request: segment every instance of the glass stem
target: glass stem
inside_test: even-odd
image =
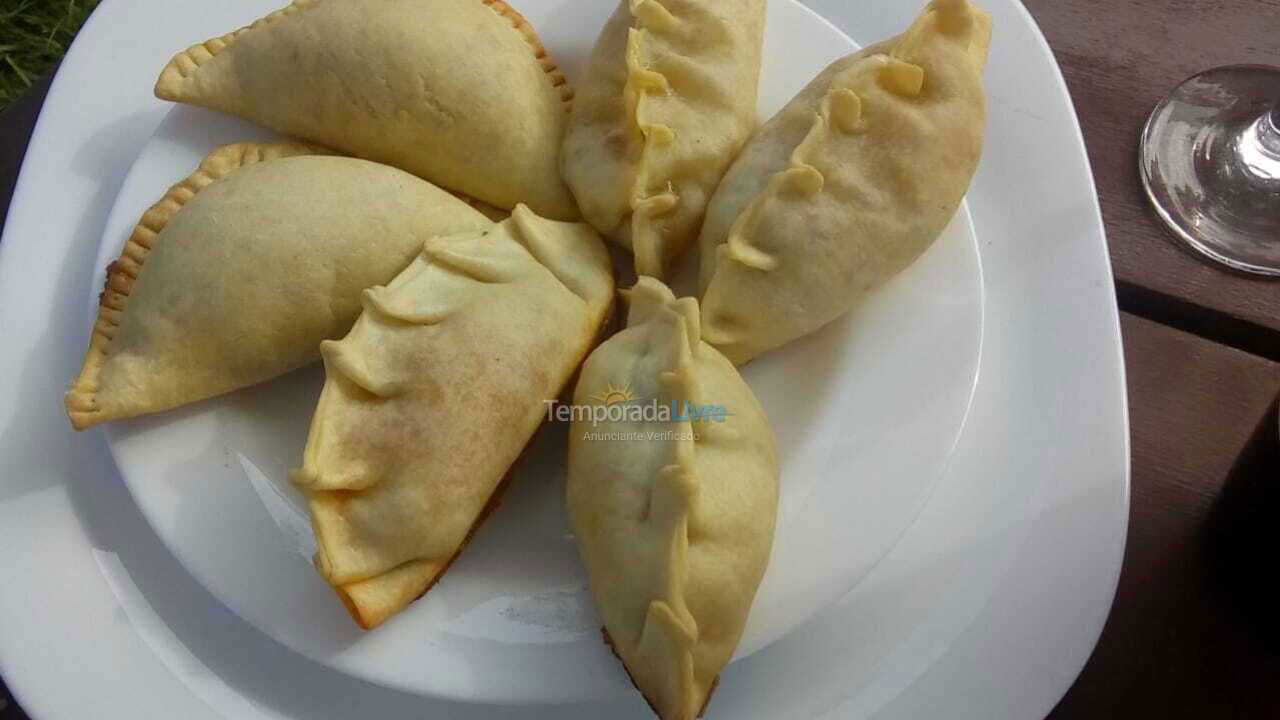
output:
[[[1280,184],[1280,103],[1269,111],[1247,126],[1234,144],[1240,168],[1254,181],[1273,186]]]
[[[1260,123],[1258,135],[1265,152],[1280,160],[1280,102],[1278,102]]]

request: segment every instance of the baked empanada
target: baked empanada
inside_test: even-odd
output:
[[[816,330],[850,309],[864,293],[909,266],[935,241],[959,207],[977,166],[983,141],[985,105],[982,77],[990,36],[990,17],[964,0],[934,0],[905,34],[834,63],[820,74],[749,142],[712,198],[700,238],[703,330],[706,338],[738,364]]]
[[[770,556],[778,499],[778,467],[773,433],[758,402],[731,362],[700,337],[698,303],[692,298],[676,299],[666,285],[644,276],[630,292],[627,328],[600,346],[588,357],[577,386],[570,440],[567,500],[571,524],[588,574],[590,589],[610,642],[639,690],[662,720],[693,720],[706,705],[720,671],[732,657]]]
[[[577,219],[579,213],[559,174],[557,160],[572,92],[526,20],[501,0],[296,0],[293,4],[235,32],[208,41],[178,54],[161,73],[155,89],[156,96],[234,114],[276,130],[354,155],[399,167],[440,185],[508,210],[521,201],[548,218]]]
[[[429,239],[409,266],[387,286],[370,289],[363,296],[364,311],[346,338],[321,344],[327,377],[313,420],[301,467],[291,478],[306,493],[317,544],[316,566],[363,628],[376,626],[426,592],[450,564],[481,519],[505,475],[547,414],[546,401],[555,399],[591,349],[612,305],[613,272],[604,243],[590,226],[544,220],[518,205],[511,218],[488,231]]]
[[[633,251],[637,273],[661,278],[665,270],[694,240],[711,193],[754,127],[766,0],[623,0],[600,35],[577,93],[562,151],[562,171],[587,220],[608,237]]]
[[[196,172],[175,186],[141,218],[117,260],[111,264],[84,363],[64,401],[71,422],[78,430],[109,420],[165,410],[267,380],[315,360],[321,340],[343,336],[360,313],[360,292],[397,275],[430,236],[485,229],[494,224],[460,199],[403,171],[363,160],[329,156],[322,150],[299,144],[240,144],[221,147],[205,158]]]

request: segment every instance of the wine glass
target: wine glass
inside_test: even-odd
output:
[[[1237,65],[1208,70],[1185,81],[1157,106],[1144,129],[1140,150],[1140,170],[1146,192],[1157,213],[1173,233],[1197,251],[1236,270],[1280,277],[1280,68],[1258,65]]]

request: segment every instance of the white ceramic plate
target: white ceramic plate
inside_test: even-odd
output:
[[[298,465],[324,372],[317,365],[277,381],[170,413],[109,426],[106,435],[118,465],[145,516],[181,562],[235,613],[283,644],[319,662],[356,676],[412,692],[486,702],[544,702],[607,698],[629,691],[625,674],[598,670],[617,666],[602,640],[564,511],[565,427],[545,428],[520,466],[503,503],[438,585],[392,621],[367,634],[356,627],[309,562],[315,548],[301,498],[286,481],[288,468]],[[978,373],[982,328],[981,274],[977,247],[966,207],[930,252],[850,315],[818,334],[752,363],[745,372],[776,428],[782,465],[782,499],[774,553],[737,656],[744,657],[777,639],[850,590],[895,542],[920,510],[943,472],[962,428]],[[173,108],[143,149],[120,190],[99,249],[97,267],[113,261],[143,211],[219,144],[279,137],[244,122],[199,108]],[[832,60],[855,49],[845,35],[794,0],[774,0],[770,2],[759,114],[766,120]],[[520,5],[572,82],[613,5],[606,3],[525,0]],[[275,5],[275,0],[230,5],[205,29],[210,36],[246,24]],[[103,279],[100,273],[87,287],[92,318]]]
[[[981,375],[964,433],[939,484],[914,524],[851,593],[773,646],[728,668],[708,718],[1034,718],[1043,716],[1071,683],[1097,639],[1114,592],[1127,518],[1127,431],[1118,327],[1105,244],[1084,149],[1066,91],[1048,48],[1021,6],[1007,0],[987,0],[998,30],[987,75],[992,109],[989,145],[969,199],[985,273],[986,311]],[[232,614],[186,573],[151,530],[116,473],[101,433],[71,433],[58,398],[78,366],[84,343],[84,288],[97,271],[95,251],[122,177],[168,109],[133,79],[154,73],[177,47],[201,40],[225,9],[212,3],[108,0],[98,10],[64,62],[33,137],[0,249],[0,484],[0,673],[23,706],[36,718],[212,717],[551,718],[562,720],[648,717],[648,709],[631,694],[616,701],[528,708],[448,702],[388,690],[302,659]],[[919,8],[899,3],[814,0],[810,4],[863,43],[899,30]]]

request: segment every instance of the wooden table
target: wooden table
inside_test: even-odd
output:
[[[1246,61],[1280,65],[1280,0],[1025,0],[1058,57],[1078,108],[1096,177],[1108,233],[1122,311],[1133,440],[1132,512],[1126,558],[1114,608],[1092,659],[1050,718],[1280,718],[1280,628],[1274,610],[1280,595],[1266,595],[1265,582],[1274,571],[1277,540],[1264,518],[1279,509],[1276,399],[1280,391],[1280,283],[1232,274],[1203,262],[1168,239],[1143,200],[1137,176],[1136,143],[1140,127],[1158,99],[1185,77],[1212,66]],[[6,208],[16,170],[47,83],[0,117],[0,206]],[[11,702],[0,720],[26,718]]]
[[[1055,52],[1073,96],[1088,147],[1106,223],[1120,302],[1124,309],[1275,360],[1280,360],[1280,285],[1274,281],[1225,272],[1171,242],[1146,204],[1138,177],[1137,137],[1155,103],[1182,80],[1210,67],[1243,63],[1280,65],[1280,0],[1024,0]]]

